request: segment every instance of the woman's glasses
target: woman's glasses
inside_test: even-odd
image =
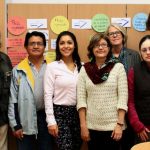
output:
[[[119,31],[114,31],[116,32],[112,32],[108,33],[108,35],[111,39],[111,37],[120,36],[121,34],[121,32]]]
[[[93,46],[96,48],[100,48],[100,47],[104,48],[108,47],[108,44],[107,43],[104,43],[100,44]]]

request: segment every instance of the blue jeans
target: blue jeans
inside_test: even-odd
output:
[[[38,131],[37,140],[35,135],[24,135],[24,138],[21,140],[17,139],[18,150],[51,150],[55,149],[53,147],[53,141],[52,137],[48,132],[48,130],[46,120],[46,115],[44,110],[41,110],[37,112],[37,117]]]

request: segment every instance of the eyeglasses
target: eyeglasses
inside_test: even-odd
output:
[[[121,35],[121,32],[119,31],[114,31],[116,32],[112,32],[108,33],[109,38],[110,37],[119,36]]]
[[[39,47],[44,45],[43,42],[29,42],[29,44],[27,45],[34,47],[37,45],[38,47],[39,45]]]
[[[141,52],[146,53],[149,51],[150,53],[150,47],[146,48],[142,48],[141,51]]]
[[[100,48],[100,47],[104,48],[108,47],[108,44],[107,43],[104,43],[100,44],[93,46],[96,48]]]

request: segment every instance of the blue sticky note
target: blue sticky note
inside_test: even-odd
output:
[[[142,31],[140,32],[146,31],[146,23],[148,16],[147,14],[143,13],[139,13],[137,14],[133,17],[132,24],[134,29],[138,31]]]

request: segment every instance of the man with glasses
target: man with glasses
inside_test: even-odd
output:
[[[44,58],[43,54],[46,46],[46,42],[45,35],[40,32],[35,31],[31,33],[27,33],[25,39],[24,46],[27,50],[28,56],[15,67],[12,72],[12,78],[10,92],[10,96],[8,113],[10,125],[13,131],[14,136],[16,137],[17,141],[18,150],[36,150],[34,149],[43,150],[52,150],[52,138],[47,129],[46,116],[44,108],[44,98],[43,83],[43,79],[47,63],[49,63]],[[34,147],[37,142],[37,148]]]
[[[125,28],[121,26],[118,24],[111,24],[108,28],[106,32],[112,45],[112,51],[113,57],[118,58],[120,62],[124,65],[127,74],[129,70],[129,69],[135,65],[135,64],[140,62],[140,56],[138,52],[137,51],[126,48],[125,45],[127,40],[127,36]],[[130,150],[133,145],[134,145],[134,133],[128,120],[127,116],[126,114],[127,129],[124,131],[123,136],[121,140],[121,150]]]

